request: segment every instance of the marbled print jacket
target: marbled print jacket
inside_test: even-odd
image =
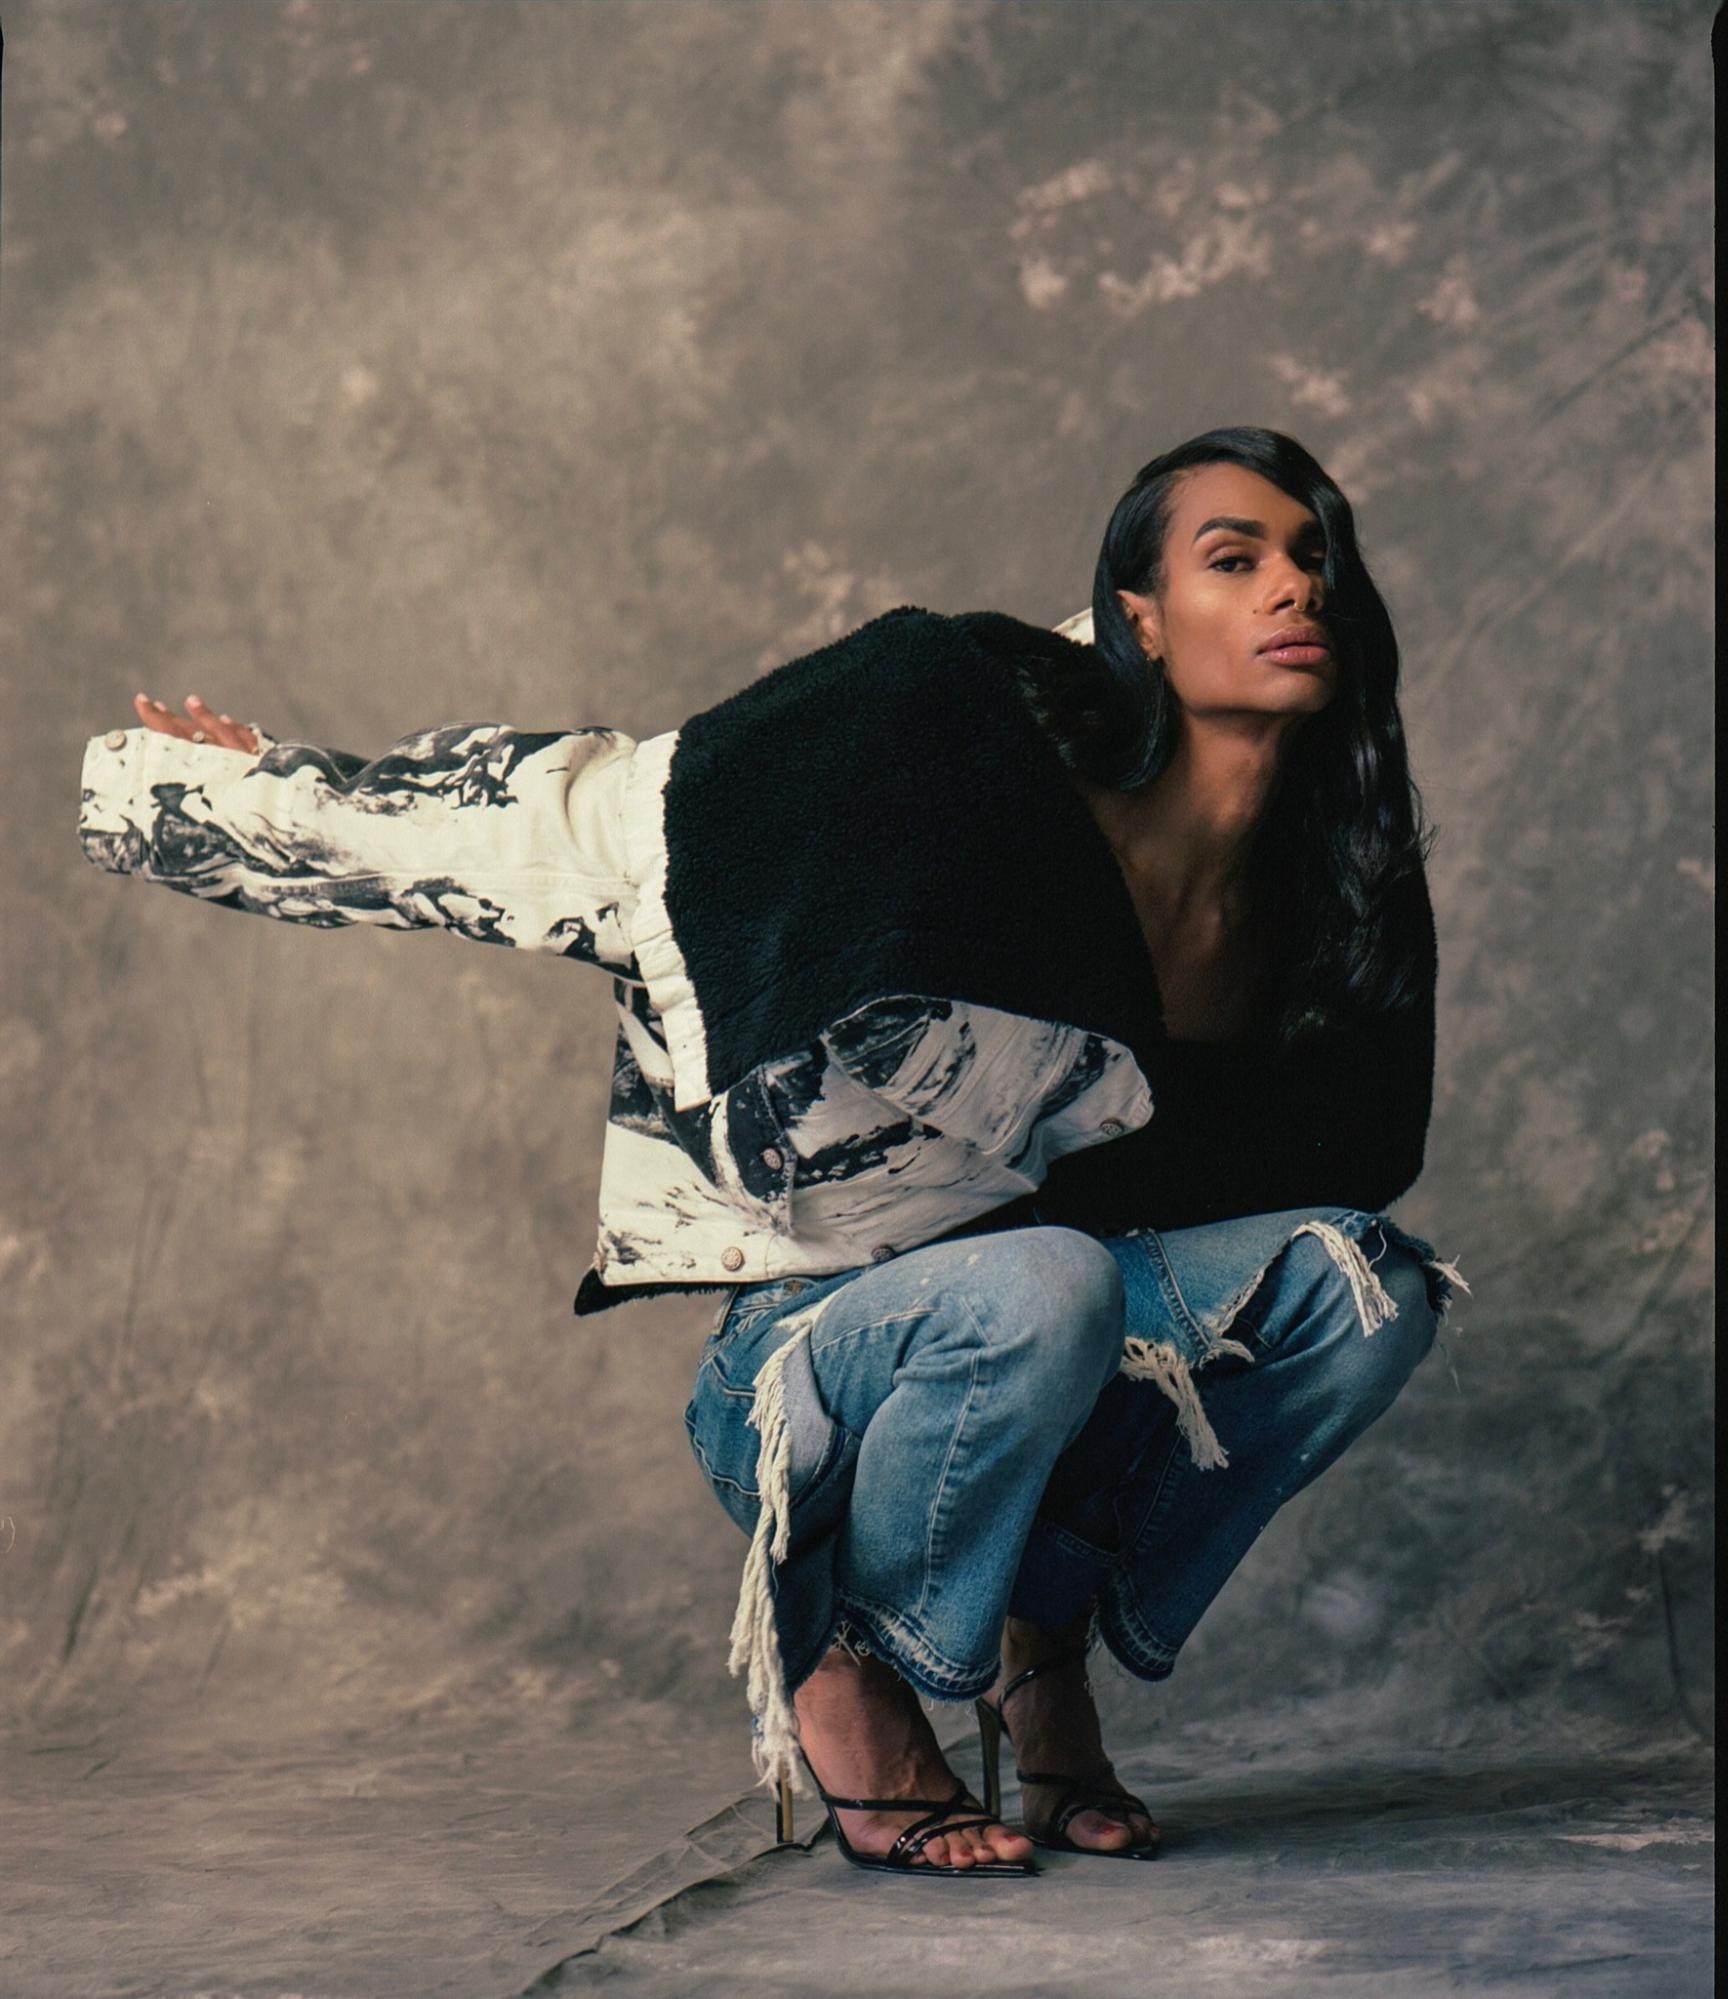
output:
[[[460,722],[408,734],[375,759],[266,737],[255,757],[134,727],[91,737],[84,753],[79,835],[89,861],[226,907],[317,927],[420,929],[568,957],[609,974],[617,1026],[595,1255],[573,1309],[590,1314],[635,1294],[847,1269],[1017,1211],[1063,1161],[1147,1133],[1162,1062],[1177,1096],[1223,1107],[1229,1080],[1196,1082],[1162,1032],[1154,974],[1120,869],[1009,670],[1028,649],[1085,644],[1089,612],[1050,632],[993,611],[948,617],[905,606],[759,679],[676,729],[640,740],[603,725],[536,731],[496,722]],[[1196,1161],[1184,1220],[1317,1200],[1380,1207],[1420,1169],[1432,1067],[1432,1008],[1384,1042],[1354,1047],[1270,1104],[1264,1077],[1252,1086],[1262,1136],[1223,1148],[1297,1170],[1295,1179]],[[1121,1153],[1123,1172],[1091,1181],[1125,1189],[1148,1225],[1175,1226],[1153,1159]],[[1338,1075],[1348,1075],[1360,1116],[1339,1102]]]

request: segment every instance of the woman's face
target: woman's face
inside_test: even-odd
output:
[[[1193,715],[1299,716],[1324,709],[1336,692],[1339,670],[1333,652],[1283,659],[1266,653],[1266,641],[1287,627],[1311,627],[1326,635],[1323,602],[1324,535],[1316,515],[1259,474],[1230,463],[1196,467],[1181,476],[1165,547],[1165,580],[1162,595],[1118,594],[1149,658],[1162,658],[1167,679],[1179,704]]]

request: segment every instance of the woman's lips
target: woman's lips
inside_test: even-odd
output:
[[[1331,657],[1329,648],[1318,645],[1293,645],[1267,649],[1257,656],[1278,663],[1292,665],[1315,665]]]

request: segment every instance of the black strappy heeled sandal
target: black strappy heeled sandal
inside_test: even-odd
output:
[[[1015,1768],[1018,1782],[1065,1787],[1042,1835],[1027,1825],[1027,1836],[1042,1848],[1091,1856],[1146,1861],[1158,1856],[1160,1836],[1155,1828],[1149,1842],[1114,1848],[1081,1845],[1067,1836],[1066,1828],[1081,1811],[1092,1810],[1120,1820],[1127,1811],[1152,1816],[1143,1801],[1118,1787],[1094,1784],[1062,1774],[1027,1772]],[[1086,1660],[1084,1649],[1061,1653],[1025,1669],[1008,1681],[995,1705],[982,1695],[974,1701],[980,1728],[986,1810],[999,1814],[1002,1800],[999,1763],[1001,1739],[1006,1735],[1012,1749],[1012,1738],[1002,1713],[1009,1695],[1040,1672]]]
[[[1032,1877],[1041,1872],[1034,1862],[975,1862],[969,1865],[918,1863],[916,1857],[931,1839],[946,1833],[1000,1822],[995,1815],[953,1817],[956,1807],[975,1806],[962,1782],[946,1802],[919,1798],[861,1799],[832,1795],[822,1785],[801,1749],[800,1757],[826,1809],[842,1854],[852,1865],[868,1869],[923,1876]],[[925,1814],[904,1829],[884,1855],[862,1854],[849,1843],[835,1808],[896,1812],[925,1806]],[[782,1778],[777,1787],[777,1839],[784,1844],[793,1840],[793,1799],[790,1784]]]

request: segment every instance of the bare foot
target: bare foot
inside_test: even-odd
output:
[[[1003,1715],[1014,1744],[1015,1763],[1022,1769],[1071,1775],[1071,1782],[1107,1790],[1122,1790],[1103,1747],[1100,1727],[1087,1676],[1079,1662],[1040,1673],[1015,1690]],[[1004,1629],[1002,1670],[988,1698],[999,1704],[1004,1686],[1023,1669],[1084,1646],[1090,1610],[1064,1630],[1053,1632],[1010,1617]],[[1158,1826],[1141,1811],[1116,1806],[1109,1811],[1089,1810],[1076,1814],[1062,1830],[1077,1845],[1106,1850],[1157,1845]],[[1043,1835],[1061,1803],[1065,1785],[1022,1784],[1024,1815],[1027,1826]]]
[[[940,1800],[954,1793],[959,1782],[942,1753],[914,1690],[882,1660],[857,1658],[836,1645],[793,1696],[802,1746],[823,1787],[836,1795],[872,1798],[910,1797]],[[997,1862],[1025,1863],[1034,1853],[1030,1840],[999,1823],[965,1828],[927,1840],[912,1864],[967,1867]],[[927,1805],[900,1812],[867,1812],[836,1807],[851,1846],[870,1856],[884,1855],[907,1826],[929,1813]],[[983,1808],[968,1797],[955,1802],[954,1816],[978,1817]]]

